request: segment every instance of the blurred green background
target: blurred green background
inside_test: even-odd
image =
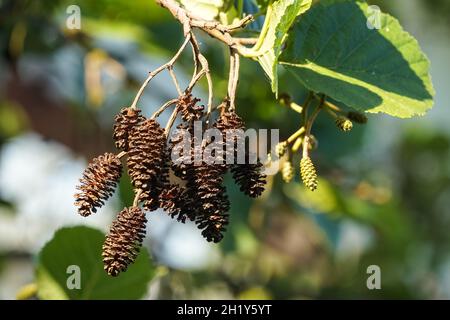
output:
[[[126,293],[112,297],[100,292],[60,295],[56,285],[38,289],[40,298],[81,298],[212,299],[304,299],[335,298],[438,299],[450,297],[450,112],[448,108],[450,73],[450,6],[447,0],[370,1],[398,18],[406,29],[416,37],[432,63],[431,73],[437,94],[434,108],[424,117],[402,120],[380,115],[369,116],[369,125],[356,127],[350,134],[339,133],[329,118],[321,116],[312,131],[320,142],[314,156],[321,178],[317,192],[311,193],[302,186],[297,175],[294,182],[285,185],[279,175],[269,178],[269,190],[260,199],[252,201],[241,195],[232,183],[227,183],[232,205],[230,226],[221,245],[205,243],[194,225],[176,223],[162,212],[150,213],[146,246],[152,258],[129,270],[129,280],[114,283]],[[89,159],[106,151],[115,152],[111,137],[113,118],[121,107],[129,105],[146,74],[170,58],[182,41],[181,26],[151,0],[118,1],[56,0],[50,1],[0,0],[0,299],[13,299],[28,284],[44,285],[49,278],[64,277],[65,272],[55,277],[46,263],[65,263],[65,257],[78,242],[73,232],[67,248],[46,248],[46,253],[38,253],[59,227],[85,224],[105,232],[115,214],[132,201],[132,191],[124,177],[116,196],[98,213],[86,219],[77,215],[72,199],[76,183]],[[254,128],[280,128],[281,137],[286,138],[298,127],[299,115],[277,104],[262,70],[256,62],[243,59],[236,111]],[[215,82],[216,97],[226,93],[228,66],[226,47],[199,33],[202,50],[208,58]],[[164,74],[152,83],[140,104],[146,116],[175,94],[168,75]],[[66,28],[67,7],[77,4],[81,10],[81,30],[74,32]],[[370,264],[381,267],[381,290],[369,290],[366,284]],[[193,67],[189,53],[174,68],[184,85],[188,81]],[[304,89],[281,75],[280,87],[300,100],[305,94]],[[204,86],[196,93],[205,100],[207,91]],[[143,283],[142,291],[132,284]],[[88,236],[80,229],[80,239]],[[92,237],[98,240],[98,234],[93,231]],[[127,282],[130,288],[119,287]]]

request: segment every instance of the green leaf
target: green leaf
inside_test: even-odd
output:
[[[201,17],[205,20],[214,20],[218,15],[224,4],[223,0],[181,0],[182,5],[186,8],[186,10],[194,14],[199,17]]]
[[[282,45],[285,39],[287,32],[294,22],[298,15],[302,14],[310,8],[312,0],[279,0],[273,2],[268,8],[263,28],[256,45],[251,50],[251,55],[257,58],[260,64],[270,79],[273,92],[277,95],[278,89],[278,58],[281,52]]]
[[[147,285],[154,275],[154,268],[151,264],[147,250],[142,249],[135,263],[129,267],[127,271],[114,278],[107,275],[103,268],[101,253],[105,237],[101,231],[82,226],[58,229],[51,241],[46,244],[39,254],[37,269],[38,296],[42,299],[139,299],[147,292]],[[67,285],[68,278],[75,272],[68,272],[68,267],[73,265],[80,267],[80,289],[69,289]]]
[[[327,5],[319,4],[310,9],[293,28],[287,41],[287,46],[280,58],[280,62],[309,90],[322,93],[354,109],[374,113],[382,112],[402,118],[407,118],[416,115],[422,115],[433,106],[434,91],[429,74],[429,62],[414,38],[402,29],[398,21],[390,15],[380,14],[381,29],[377,30],[368,28],[368,18],[373,19],[373,13],[365,3],[349,1],[344,1]]]

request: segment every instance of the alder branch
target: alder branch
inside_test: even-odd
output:
[[[192,27],[197,28],[202,30],[208,34],[232,48],[235,48],[239,53],[247,48],[241,46],[242,39],[238,40],[230,35],[232,32],[245,27],[248,24],[253,21],[253,16],[249,15],[231,25],[224,25],[218,22],[205,20],[191,12],[186,11],[179,3],[174,0],[155,0],[157,4],[166,9],[183,25],[185,34],[186,35],[190,32]]]
[[[170,61],[151,72],[149,74],[145,81],[143,83],[134,99],[133,104],[132,102],[131,108],[137,108],[137,104],[143,93],[146,87],[154,77],[164,70],[167,69],[171,69],[189,42],[191,38],[191,33],[187,34],[185,39],[182,45],[178,51],[172,58]]]

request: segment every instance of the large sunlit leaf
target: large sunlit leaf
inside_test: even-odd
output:
[[[282,45],[285,39],[287,32],[294,22],[298,15],[303,13],[310,8],[312,0],[279,0],[274,2],[268,7],[266,17],[263,28],[257,43],[252,49],[252,55],[256,57],[267,75],[271,82],[272,89],[277,95],[278,85],[278,58],[281,52]]]
[[[103,269],[102,259],[101,255],[103,242],[105,238],[102,232],[88,227],[81,226],[60,229],[56,232],[52,240],[46,244],[40,253],[37,270],[38,297],[44,299],[140,299],[147,291],[148,284],[154,274],[154,268],[151,264],[147,250],[142,249],[135,263],[129,267],[127,271],[116,277],[108,276]],[[75,274],[72,269],[67,270],[71,266],[79,267],[80,273],[80,289],[68,288],[67,281],[73,284],[69,277]]]
[[[286,42],[287,46],[279,60],[307,89],[322,93],[355,109],[375,113],[382,112],[398,117],[405,118],[423,114],[432,107],[434,91],[429,74],[429,61],[422,52],[417,42],[411,35],[404,31],[396,19],[386,14],[378,14],[365,3],[350,1],[344,1],[326,5],[318,4],[301,17],[300,21],[294,25]],[[368,21],[372,22],[378,20],[381,29],[369,28]]]

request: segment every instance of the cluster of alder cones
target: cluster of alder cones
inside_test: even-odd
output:
[[[113,138],[120,154],[106,153],[92,160],[85,171],[78,187],[79,192],[75,196],[79,214],[83,216],[88,216],[97,211],[112,194],[121,176],[122,170],[121,158],[126,158],[126,164],[136,195],[132,206],[122,210],[114,221],[103,246],[103,259],[105,271],[110,275],[115,276],[124,271],[136,259],[146,233],[146,218],[145,211],[153,211],[160,208],[172,217],[183,223],[187,220],[194,221],[207,241],[220,242],[229,220],[228,212],[230,204],[223,182],[225,172],[230,171],[241,191],[251,197],[259,197],[264,190],[265,178],[262,172],[263,167],[260,162],[253,164],[208,164],[204,162],[198,163],[193,160],[194,147],[190,149],[189,154],[182,154],[182,160],[189,159],[193,161],[171,162],[171,153],[179,144],[182,134],[189,133],[193,136],[195,121],[206,121],[210,117],[204,113],[204,107],[198,104],[199,100],[187,92],[179,97],[174,110],[181,116],[181,122],[177,127],[177,133],[168,140],[167,133],[154,118],[145,118],[138,108],[128,107],[122,109],[115,119]],[[212,125],[225,136],[232,129],[245,129],[244,122],[227,103],[223,103],[220,109],[220,114]],[[237,140],[223,140],[224,158],[231,149],[236,155],[237,149]],[[205,148],[211,141],[200,142],[201,148]],[[235,144],[230,149],[230,141]]]

